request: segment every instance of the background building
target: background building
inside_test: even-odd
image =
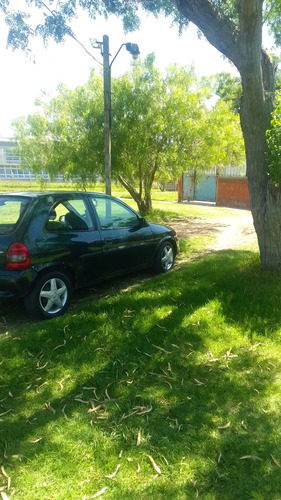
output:
[[[36,181],[36,175],[28,170],[23,170],[21,167],[20,156],[17,150],[17,142],[9,139],[0,138],[0,180],[15,180],[32,181]],[[50,181],[50,177],[48,172],[42,171],[40,174],[40,178],[46,181]],[[63,177],[64,176],[60,175],[55,178],[57,182],[63,181]]]

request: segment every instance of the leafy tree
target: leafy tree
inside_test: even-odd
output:
[[[221,100],[213,109],[209,109],[206,104],[211,94],[206,86],[201,86],[193,70],[171,65],[164,76],[154,65],[154,56],[150,55],[143,61],[136,62],[132,70],[121,78],[112,80],[112,105],[113,109],[112,140],[112,176],[120,181],[138,204],[139,211],[143,214],[151,209],[151,191],[153,182],[159,178],[173,179],[180,175],[183,170],[196,169],[201,171],[215,164],[222,165],[232,162],[242,162],[244,157],[244,150],[241,132],[237,118]],[[94,73],[87,84],[72,91],[60,85],[58,96],[49,102],[37,101],[42,111],[15,122],[21,156],[25,165],[37,172],[43,169],[48,170],[53,177],[60,173],[85,185],[92,175],[102,172],[103,145],[102,118],[103,100],[101,78]]]
[[[113,137],[112,160],[113,172],[118,175],[119,181],[126,187],[137,203],[140,211],[145,214],[151,207],[151,189],[154,181],[158,178],[175,178],[189,168],[194,168],[199,162],[203,169],[205,164],[210,165],[210,154],[205,146],[205,139],[200,137],[200,131],[205,124],[208,113],[206,106],[207,95],[205,90],[201,89],[193,70],[188,70],[174,66],[169,68],[165,77],[154,65],[154,55],[149,55],[144,62],[138,61],[131,72],[113,84]]]
[[[139,23],[137,14],[138,6],[157,14],[173,15],[182,28],[192,21],[204,35],[206,39],[234,64],[240,73],[243,92],[241,101],[240,114],[246,152],[247,171],[253,219],[258,238],[262,267],[281,269],[281,231],[280,227],[281,209],[281,189],[273,182],[268,174],[266,131],[270,128],[271,116],[274,105],[275,79],[275,63],[272,57],[262,46],[262,31],[264,23],[274,36],[277,44],[281,44],[280,0],[125,0],[63,0],[57,4],[57,10],[49,9],[43,23],[35,28],[32,28],[28,18],[22,13],[11,12],[12,0],[1,0],[0,7],[5,13],[10,29],[8,42],[11,46],[27,48],[30,37],[38,33],[45,37],[52,36],[59,42],[68,31],[67,21],[75,15],[78,4],[87,10],[92,18],[99,13],[113,13],[123,17],[125,29],[135,29]],[[26,0],[27,4],[46,8],[46,3],[38,0]],[[50,0],[49,5],[54,6],[54,2]]]
[[[103,138],[100,132],[103,127],[103,85],[101,77],[93,73],[87,85],[71,90],[61,84],[58,89],[58,96],[49,101],[37,99],[38,112],[25,118],[23,117],[13,122],[17,137],[23,165],[39,175],[43,169],[48,171],[52,179],[58,174],[64,174],[66,179],[72,179],[84,185],[90,180],[94,180],[102,172],[103,158],[102,154],[103,148]]]

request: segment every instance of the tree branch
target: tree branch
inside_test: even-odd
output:
[[[80,46],[93,60],[101,65],[104,65],[94,57],[88,50],[80,40],[76,38],[76,37],[70,28],[65,24],[69,29],[67,32],[67,33],[74,41],[80,45]],[[55,15],[54,11],[50,9],[46,3],[42,0],[41,1],[41,5],[49,12],[50,16],[55,17]]]
[[[118,175],[118,179],[120,182],[122,184],[132,197],[137,203],[141,202],[141,198],[139,194],[134,188],[134,187],[127,182],[121,175]]]
[[[210,0],[174,0],[180,12],[184,17],[192,22],[200,29],[207,39],[213,46],[234,63],[235,66],[239,69],[242,63],[240,42],[239,31],[233,22],[225,15],[220,12]]]

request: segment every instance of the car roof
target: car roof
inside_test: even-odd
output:
[[[67,195],[67,196],[71,195],[72,196],[77,195],[81,196],[82,195],[84,196],[93,195],[96,197],[111,197],[103,193],[97,192],[74,191],[64,190],[51,190],[49,191],[31,191],[9,192],[4,192],[0,193],[0,196],[18,196],[30,198],[36,198],[50,196]]]

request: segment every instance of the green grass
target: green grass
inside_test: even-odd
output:
[[[226,251],[194,259],[194,253],[200,253],[208,241],[208,236],[181,241],[182,252],[173,271],[165,275],[155,276],[149,273],[141,273],[107,283],[95,289],[77,292],[71,308],[63,317],[47,322],[29,323],[21,305],[7,300],[0,303],[4,334],[0,338],[0,426],[1,452],[0,486],[9,498],[18,500],[59,499],[89,499],[101,491],[105,499],[223,499],[256,500],[280,498],[281,370],[281,310],[280,306],[281,286],[279,273],[261,271],[256,253],[248,251]],[[13,312],[16,307],[17,322]]]
[[[0,192],[13,191],[21,191],[40,190],[42,189],[47,190],[51,189],[60,190],[69,190],[77,189],[81,190],[81,185],[80,187],[74,184],[64,183],[44,183],[24,181],[12,180],[2,180],[0,183]],[[176,202],[178,198],[177,191],[162,191],[156,188],[152,188],[152,194],[154,201],[170,201]],[[112,184],[112,195],[117,197],[124,198],[130,198],[128,191],[120,185]],[[102,183],[95,183],[87,187],[87,191],[105,192],[105,185]]]

